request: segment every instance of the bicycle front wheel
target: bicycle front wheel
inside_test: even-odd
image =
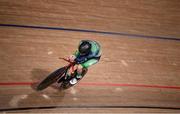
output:
[[[64,76],[62,75],[66,72],[67,68],[68,67],[63,67],[59,69],[58,69],[47,76],[44,80],[40,82],[36,89],[36,90],[40,91],[43,90],[49,86],[54,83],[60,78],[62,77],[60,76]]]

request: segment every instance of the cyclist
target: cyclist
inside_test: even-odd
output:
[[[68,82],[72,85],[71,86],[76,84],[85,74],[84,71],[88,71],[87,70],[90,66],[95,64],[100,60],[101,54],[101,48],[99,43],[95,41],[91,40],[84,40],[80,41],[78,48],[72,56],[71,54],[68,58],[69,61],[74,62],[74,60],[77,64],[69,69],[68,74],[67,72],[67,77],[70,77],[70,81]],[[73,74],[75,70],[77,70],[77,74],[73,77],[70,75]]]

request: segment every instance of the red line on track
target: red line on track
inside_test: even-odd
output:
[[[180,89],[180,86],[169,86],[155,85],[151,85],[137,84],[119,84],[115,83],[117,84],[111,83],[80,83],[80,85],[95,86],[116,86],[131,87],[137,87],[152,88],[159,88],[174,89]]]
[[[109,86],[113,87],[111,86],[118,87],[139,87],[148,88],[152,88],[167,89],[179,89],[180,91],[180,86],[170,86],[156,85],[152,85],[138,84],[126,84],[112,83],[98,83],[90,82],[92,83],[88,82],[90,83],[86,82],[88,83],[79,83],[79,85],[86,86]],[[0,82],[0,86],[27,86],[32,84],[36,82]]]
[[[33,82],[2,82],[1,84],[0,82],[0,86],[16,86],[29,85],[33,84]]]

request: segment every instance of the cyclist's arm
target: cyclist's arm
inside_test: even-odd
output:
[[[96,63],[100,60],[96,59],[92,58],[94,59],[89,59],[89,60],[83,63],[80,64],[84,67],[82,68],[88,68],[92,65],[96,64]]]
[[[72,62],[76,59],[79,53],[79,51],[77,49],[73,54],[67,57],[67,59],[71,61]]]

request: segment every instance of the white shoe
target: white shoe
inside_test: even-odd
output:
[[[71,84],[73,85],[77,83],[77,79],[75,78],[74,78],[70,80],[70,84]]]

